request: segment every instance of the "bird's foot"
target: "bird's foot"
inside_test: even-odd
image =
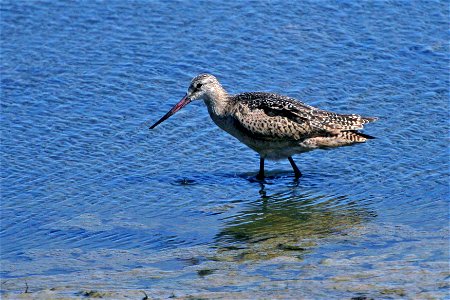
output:
[[[298,178],[302,177],[302,174],[299,170],[299,172],[294,172],[295,179],[300,179]]]
[[[263,174],[258,173],[256,176],[256,179],[260,181],[263,181],[265,178]]]

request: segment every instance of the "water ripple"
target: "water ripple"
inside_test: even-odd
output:
[[[223,6],[213,2],[110,1],[77,3],[44,1],[34,2],[6,1],[1,4],[1,149],[1,240],[2,278],[8,278],[8,291],[24,291],[19,279],[25,278],[44,289],[67,282],[98,286],[112,281],[115,288],[142,288],[150,286],[166,291],[176,286],[195,286],[198,290],[185,290],[185,296],[196,294],[207,283],[219,291],[232,292],[234,274],[239,274],[243,292],[254,290],[277,290],[271,278],[281,285],[288,282],[299,292],[298,278],[307,279],[313,289],[303,298],[354,297],[361,273],[403,284],[388,274],[409,275],[402,271],[406,261],[418,261],[408,267],[418,274],[422,271],[430,272],[428,280],[410,279],[418,286],[440,293],[435,283],[441,281],[441,262],[449,259],[442,250],[448,216],[448,52],[448,7],[442,2],[316,2],[286,5],[278,1],[248,4],[238,1]],[[331,111],[379,116],[380,121],[367,127],[367,133],[378,137],[370,143],[331,151],[315,151],[295,158],[304,176],[296,182],[288,162],[267,162],[268,177],[263,184],[254,178],[258,170],[258,156],[213,125],[202,102],[193,103],[153,131],[147,128],[182,97],[192,76],[202,72],[213,72],[231,93],[264,90],[286,94]],[[425,298],[417,288],[404,283],[406,298]],[[107,270],[112,279],[102,280],[96,269]],[[372,298],[387,297],[377,291],[366,295]],[[387,292],[394,289],[385,282],[379,282]],[[371,274],[377,268],[387,274]],[[336,282],[353,284],[341,288]],[[388,270],[386,261],[398,270]],[[162,298],[171,296],[154,290]],[[185,261],[199,261],[187,267]],[[220,282],[214,272],[226,281]]]

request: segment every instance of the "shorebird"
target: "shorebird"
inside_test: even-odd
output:
[[[362,143],[374,137],[358,132],[365,124],[377,120],[377,117],[365,117],[354,114],[339,114],[319,109],[306,104],[293,98],[277,94],[264,92],[250,92],[233,95],[228,94],[215,77],[209,74],[201,74],[193,78],[185,96],[168,112],[158,121],[149,128],[152,129],[194,100],[203,100],[206,105],[211,118],[216,125],[258,153],[260,157],[260,168],[256,177],[259,181],[264,179],[264,165],[265,159],[278,160],[288,158],[297,179],[303,175],[292,158],[292,155],[306,152],[316,149],[326,149]]]

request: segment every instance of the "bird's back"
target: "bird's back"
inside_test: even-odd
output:
[[[256,92],[252,93],[243,93],[231,97],[234,107],[234,112],[235,126],[245,134],[254,139],[269,141],[273,142],[278,141],[294,141],[298,143],[303,143],[309,147],[315,148],[322,147],[334,147],[348,145],[359,142],[363,142],[372,137],[356,131],[362,129],[364,124],[377,120],[376,118],[364,117],[354,114],[339,114],[319,109],[306,104],[293,98],[272,93]]]

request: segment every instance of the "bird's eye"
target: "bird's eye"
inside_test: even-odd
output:
[[[202,83],[198,83],[196,86],[196,89],[200,89],[201,88],[203,84]]]

